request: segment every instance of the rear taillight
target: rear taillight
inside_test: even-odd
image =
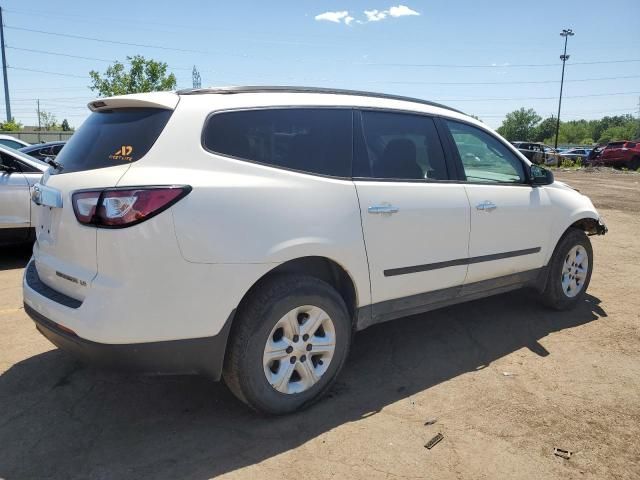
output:
[[[154,186],[152,187],[123,187],[75,192],[72,196],[73,208],[77,219],[80,223],[105,228],[120,228],[132,226],[148,219],[165,210],[185,196],[193,189],[189,186]]]

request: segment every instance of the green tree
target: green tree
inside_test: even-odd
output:
[[[62,120],[61,127],[62,131],[71,131],[73,130],[70,126],[67,119],[66,118]]]
[[[574,120],[567,122],[562,122],[560,128],[559,143],[568,144],[581,144],[585,143],[590,144],[594,142],[593,138],[591,137],[592,133],[591,129],[589,127],[589,123],[585,120]]]
[[[168,64],[150,59],[146,59],[140,55],[131,57],[127,57],[128,69],[123,63],[116,61],[113,65],[109,66],[103,75],[93,70],[89,72],[92,81],[90,88],[101,96],[109,96],[156,91],[166,91],[175,89],[177,84],[174,73],[167,74]]]
[[[595,124],[591,135],[593,139],[603,143],[610,140],[605,140],[613,135],[623,135],[623,130],[610,129],[613,127],[626,127],[630,129],[626,133],[630,136],[627,138],[622,138],[628,140],[639,136],[640,132],[637,131],[637,122],[632,115],[628,115],[608,116],[604,117]],[[630,127],[630,125],[635,125],[636,128]],[[611,131],[609,133],[605,134],[607,130]]]
[[[0,122],[0,130],[3,131],[18,131],[22,129],[22,125],[21,123],[16,121],[14,117],[10,121],[4,122]]]
[[[550,138],[554,137],[556,132],[557,120],[555,117],[548,117],[538,124],[535,128],[535,132],[533,138],[534,141],[539,142],[543,142]]]
[[[630,140],[635,138],[636,130],[637,126],[631,123],[627,123],[629,124],[618,126],[612,126],[603,131],[598,139],[598,143],[607,143],[613,141],[626,140]]]
[[[537,124],[541,121],[541,117],[532,109],[519,108],[520,109],[507,114],[505,119],[502,124],[497,130],[505,138],[510,141],[522,140],[525,141],[533,139],[535,136]]]
[[[53,113],[42,110],[39,113],[39,122],[41,130],[54,130],[59,129],[59,125],[58,127],[56,117]]]

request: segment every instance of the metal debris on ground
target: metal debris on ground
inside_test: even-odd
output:
[[[444,438],[442,434],[440,432],[425,444],[425,448],[429,449],[430,450],[431,449]]]
[[[514,376],[517,374],[510,372],[504,371],[503,374],[503,376]]]
[[[573,453],[570,451],[562,449],[556,448],[554,448],[554,455],[565,459],[569,459],[572,455]]]
[[[437,421],[437,419],[435,418],[433,418],[428,420],[423,424],[426,426],[432,425],[436,423]]]

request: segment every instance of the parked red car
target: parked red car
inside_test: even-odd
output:
[[[626,167],[632,170],[637,170],[640,166],[640,142],[630,141],[618,141],[608,143],[607,145],[597,157],[592,160],[592,164],[616,167]]]

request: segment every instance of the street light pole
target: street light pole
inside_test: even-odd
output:
[[[555,142],[554,148],[557,150],[558,144],[558,139],[560,123],[560,117],[562,96],[564,76],[565,66],[565,62],[569,59],[569,55],[566,54],[568,37],[576,34],[570,29],[563,29],[560,35],[565,38],[564,53],[559,57],[562,61],[562,71],[559,101],[557,120]]]

